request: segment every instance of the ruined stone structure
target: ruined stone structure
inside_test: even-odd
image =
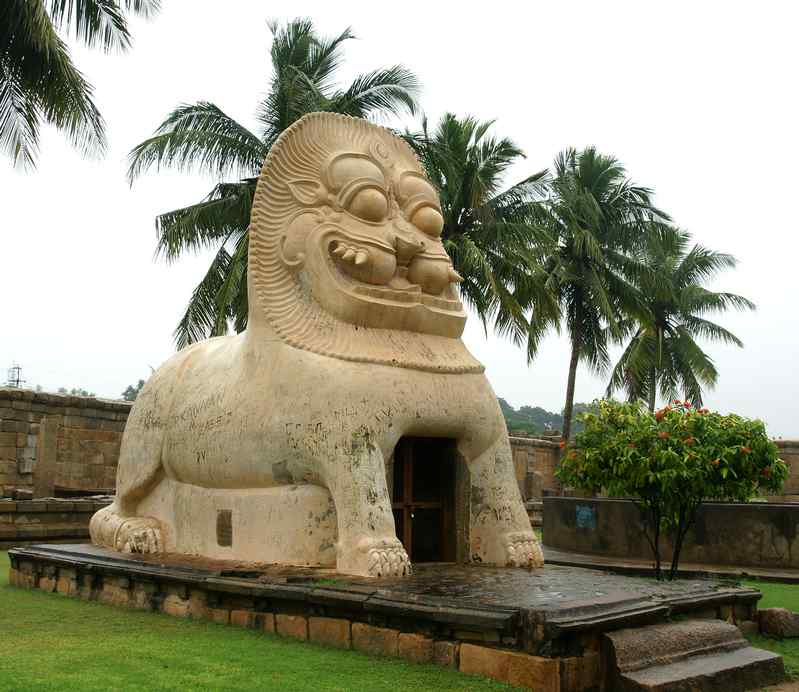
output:
[[[796,439],[788,440],[779,439],[774,441],[778,448],[779,457],[787,463],[789,467],[789,475],[783,487],[781,495],[768,498],[770,502],[799,502],[799,440]]]
[[[332,114],[312,114],[298,121],[281,136],[266,158],[254,199],[249,242],[249,311],[247,331],[235,336],[212,339],[184,349],[154,373],[133,406],[122,443],[114,504],[95,515],[90,526],[94,543],[121,551],[186,553],[216,558],[331,566],[350,574],[376,576],[407,575],[411,562],[454,559],[498,565],[539,566],[544,562],[520,495],[504,419],[482,367],[460,341],[466,317],[456,290],[457,276],[440,240],[443,223],[438,197],[408,145],[388,131],[366,122]]]
[[[555,476],[560,455],[560,449],[557,442],[551,440],[526,437],[510,437],[516,477],[524,500],[540,499],[544,494],[558,494],[561,490],[561,484]]]
[[[50,497],[54,495],[100,494],[113,490],[121,439],[130,408],[130,403],[46,393],[10,388],[0,388],[0,496],[13,496],[18,490],[37,497]]]

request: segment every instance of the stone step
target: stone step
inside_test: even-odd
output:
[[[765,686],[779,683],[785,679],[782,657],[774,653],[749,646],[729,652],[690,657],[671,664],[651,667],[621,675],[620,690],[624,692],[696,692],[700,691],[736,692],[748,690],[761,690]]]
[[[782,681],[785,677],[782,656],[751,647],[738,628],[731,624],[720,620],[703,619],[683,621],[615,631],[605,634],[606,659],[609,663],[608,678],[610,689],[628,692],[643,690],[661,692],[720,690],[727,692],[756,689]]]

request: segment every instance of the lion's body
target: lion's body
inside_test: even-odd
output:
[[[128,464],[127,457],[160,448],[159,465],[168,478],[206,488],[259,488],[300,483],[323,484],[327,473],[324,464],[331,461],[365,429],[386,459],[403,435],[453,437],[468,455],[477,455],[504,435],[504,422],[495,396],[484,374],[437,374],[335,360],[289,347],[275,340],[256,343],[242,335],[208,340],[178,353],[156,372],[133,406],[122,447],[119,480],[127,486],[127,472],[141,473],[144,460]],[[235,471],[225,471],[235,459]]]
[[[459,280],[438,236],[441,231],[437,196],[407,146],[389,132],[365,122],[326,114],[311,114],[288,129],[268,155],[254,198],[249,249],[249,323],[244,334],[207,340],[178,353],[154,373],[136,401],[127,424],[120,453],[116,503],[94,516],[90,526],[93,542],[120,550],[147,552],[174,551],[241,559],[328,565],[334,559],[340,571],[375,576],[408,573],[411,564],[396,535],[386,476],[386,462],[403,436],[450,438],[456,442],[460,462],[467,465],[470,491],[460,515],[467,516],[468,558],[484,563],[529,565],[543,562],[516,484],[508,438],[498,402],[480,366],[459,339],[466,316],[453,284]]]

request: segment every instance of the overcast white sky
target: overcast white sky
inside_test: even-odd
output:
[[[799,437],[797,281],[797,74],[799,5],[787,2],[583,2],[399,3],[163,0],[163,11],[152,23],[133,22],[134,48],[122,57],[75,49],[77,63],[95,87],[97,100],[108,123],[109,152],[101,161],[83,161],[56,132],[45,131],[37,172],[19,174],[0,158],[0,382],[12,361],[18,362],[29,385],[83,387],[105,397],[118,397],[127,385],[146,375],[173,353],[172,333],[191,291],[207,267],[208,256],[188,258],[173,265],[153,262],[155,214],[201,200],[214,181],[173,172],[150,174],[129,188],[125,178],[126,156],[178,103],[208,100],[254,129],[253,113],[268,84],[268,18],[312,17],[323,34],[336,34],[350,24],[361,39],[348,44],[342,77],[400,62],[414,70],[424,84],[423,106],[432,122],[446,110],[496,120],[495,133],[515,139],[529,155],[508,181],[548,166],[559,149],[592,145],[619,158],[636,181],[656,188],[656,202],[706,246],[738,256],[739,269],[722,277],[715,287],[740,293],[758,303],[757,313],[728,315],[719,320],[745,341],[745,348],[707,346],[721,373],[719,386],[706,399],[710,406],[765,419],[773,436]],[[513,404],[562,409],[569,355],[565,338],[552,335],[531,367],[512,345],[484,334],[474,318],[466,329],[466,344],[485,364],[496,393]],[[585,402],[601,395],[606,381],[580,370],[575,398]]]

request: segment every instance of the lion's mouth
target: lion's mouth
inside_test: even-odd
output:
[[[461,314],[463,308],[454,285],[461,280],[443,249],[438,253],[421,241],[396,235],[392,238],[393,246],[376,238],[337,233],[327,241],[327,247],[334,280],[345,291],[384,302],[402,305],[421,304],[436,310]]]

